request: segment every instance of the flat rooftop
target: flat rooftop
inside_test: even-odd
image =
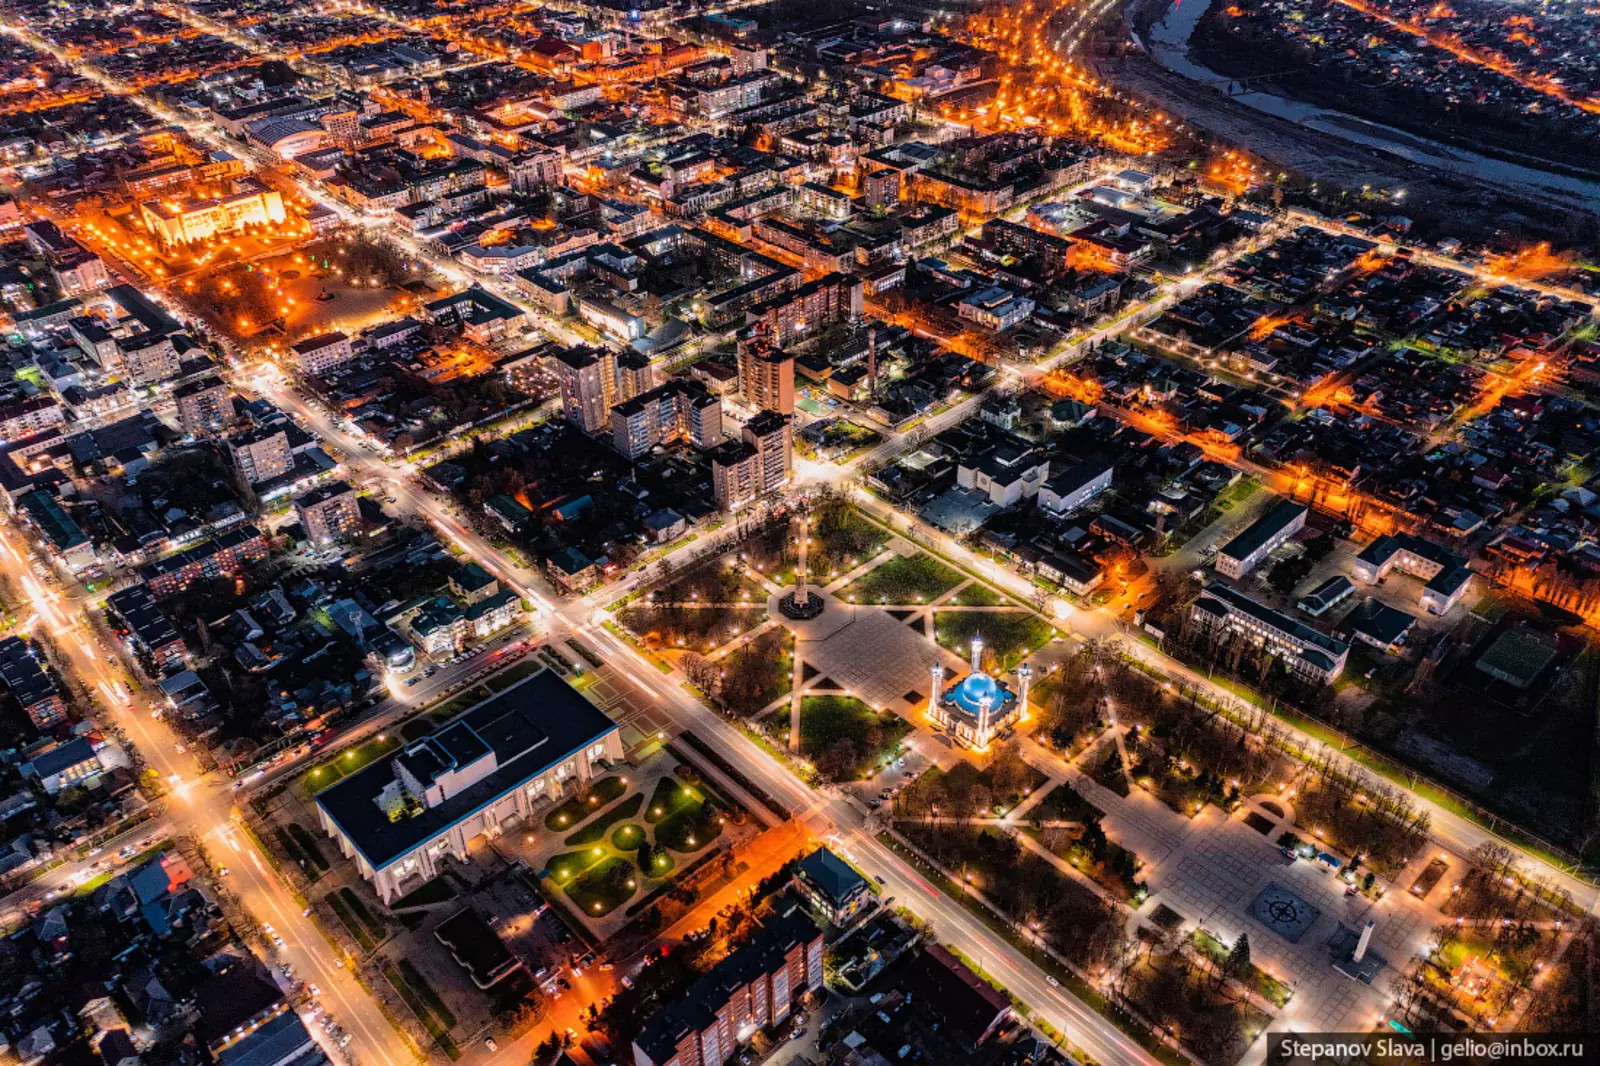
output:
[[[617,724],[548,668],[487,699],[446,722],[428,736],[410,744],[317,794],[316,802],[376,870],[382,868],[617,729]],[[392,821],[380,801],[380,794],[397,778],[397,763],[403,760],[412,774],[426,782],[449,761],[460,767],[492,753],[496,769],[460,792],[414,815]]]

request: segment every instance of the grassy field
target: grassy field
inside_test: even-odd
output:
[[[643,793],[635,793],[622,802],[613,806],[600,816],[591,820],[580,829],[566,838],[564,842],[569,846],[578,847],[590,845],[604,839],[613,826],[636,815],[644,803]]]
[[[627,784],[622,778],[614,776],[605,778],[593,784],[587,793],[574,796],[549,812],[545,820],[546,829],[557,831],[573,827],[622,796],[626,792]]]
[[[895,714],[876,712],[861,700],[842,696],[806,696],[801,703],[801,751],[827,776],[841,781],[868,776],[897,750],[900,741],[910,730],[909,724]]]
[[[960,584],[962,575],[930,556],[920,553],[913,557],[897,556],[879,565],[840,591],[838,595],[846,601],[879,604],[910,604],[931,601]]]
[[[345,749],[306,772],[302,778],[302,786],[306,796],[311,797],[345,777],[362,769],[383,756],[399,747],[402,742],[400,738],[382,733],[353,747]]]
[[[962,656],[968,655],[973,637],[981,635],[985,649],[985,662],[1001,673],[1009,672],[1036,649],[1049,641],[1054,631],[1046,622],[1029,611],[991,611],[935,612],[936,642]]]

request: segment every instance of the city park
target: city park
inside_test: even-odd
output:
[[[1513,867],[1494,875],[1495,855],[1448,854],[1442,879],[1425,824],[1401,791],[1359,790],[1324,762],[1319,769],[1266,714],[1242,726],[1205,707],[1197,692],[1143,674],[1111,643],[1065,637],[1054,621],[838,499],[824,499],[626,602],[614,615],[620,631],[665,668],[680,670],[695,688],[802,778],[853,797],[867,808],[879,835],[957,899],[1009,933],[1082,995],[1139,1019],[1169,1055],[1175,1044],[1207,1061],[1234,1061],[1276,1023],[1364,1031],[1390,1015],[1485,1020],[1558,1010],[1572,972],[1554,904]],[[1458,912],[1464,885],[1478,886],[1474,916]],[[1301,921],[1292,931],[1273,923],[1286,901]],[[1480,894],[1499,877],[1507,887],[1488,904]]]

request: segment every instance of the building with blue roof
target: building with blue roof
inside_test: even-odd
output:
[[[972,642],[969,675],[947,688],[944,684],[945,667],[937,662],[932,668],[932,688],[928,710],[929,718],[962,745],[980,751],[985,750],[992,739],[1001,734],[1024,716],[1031,670],[1025,663],[1017,671],[1020,687],[1019,693],[982,670],[982,639],[980,634]]]

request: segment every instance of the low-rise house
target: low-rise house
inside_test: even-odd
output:
[[[818,848],[797,863],[793,877],[794,887],[810,904],[832,924],[842,927],[850,926],[857,916],[871,906],[872,894],[868,882],[856,869],[827,848]]]
[[[53,747],[33,756],[19,768],[25,776],[37,780],[46,793],[54,795],[69,787],[85,787],[90,780],[102,772],[103,766],[100,757],[88,739],[80,737]]]

